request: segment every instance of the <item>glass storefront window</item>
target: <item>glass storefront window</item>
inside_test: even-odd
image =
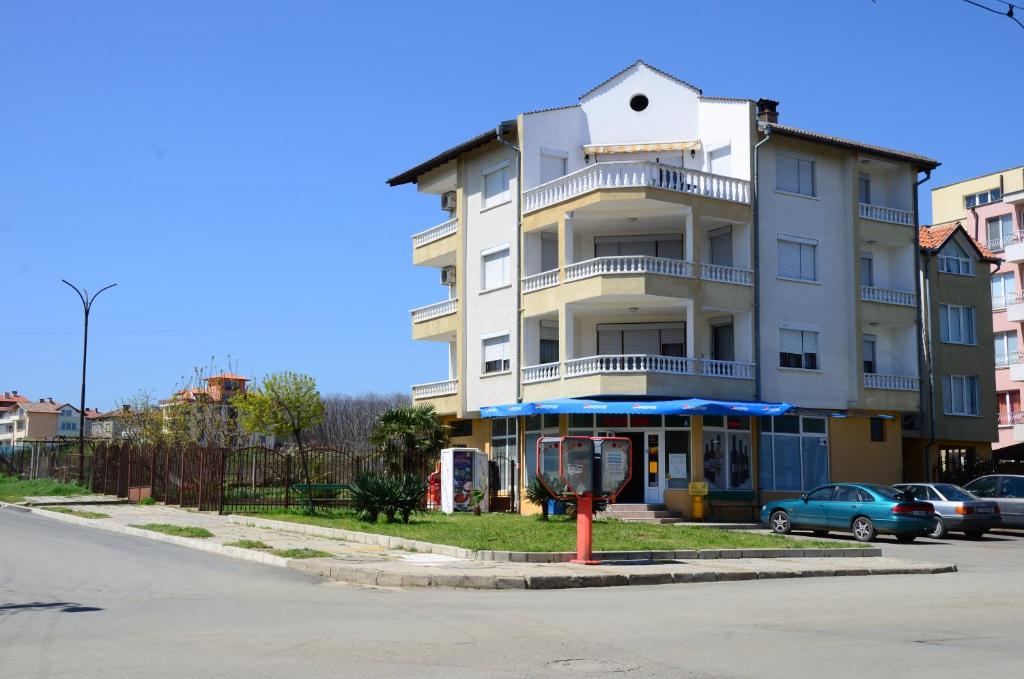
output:
[[[792,492],[809,490],[829,482],[829,466],[827,436],[827,418],[822,417],[787,415],[770,418],[761,418],[760,453],[760,486],[763,491],[787,491]]]
[[[704,421],[703,446],[703,458],[704,478],[710,488],[720,490],[743,490],[752,488],[751,467],[751,440],[749,432],[707,426],[709,417],[705,416]],[[743,420],[736,425],[749,427],[749,418],[728,418]],[[722,422],[723,418],[719,417],[717,421]]]

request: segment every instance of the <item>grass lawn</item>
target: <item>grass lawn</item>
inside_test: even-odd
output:
[[[323,551],[307,548],[293,548],[291,549],[283,549],[271,550],[271,554],[281,557],[292,559],[300,559],[328,557],[332,554]]]
[[[477,550],[544,552],[562,552],[575,551],[576,523],[562,517],[551,517],[547,523],[537,517],[495,513],[476,516],[466,513],[447,515],[436,513],[414,515],[409,524],[379,522],[374,524],[356,518],[354,514],[345,510],[319,510],[312,516],[300,510],[281,511],[253,515],[255,516],[363,532],[382,534]],[[723,530],[707,527],[682,527],[667,525],[628,523],[611,520],[594,521],[593,548],[598,551],[626,551],[748,548],[788,549],[845,547],[849,545],[822,541],[798,540],[782,536]]]
[[[196,538],[208,538],[214,535],[205,528],[192,526],[182,526],[170,524],[165,524],[151,523],[149,524],[132,524],[132,527],[148,530],[174,536]]]
[[[74,496],[91,494],[88,488],[74,484],[63,484],[50,479],[21,480],[13,476],[0,475],[0,501],[11,502],[22,502],[26,496]]]
[[[259,540],[243,539],[233,542],[225,543],[224,546],[228,546],[249,549],[271,549],[271,546]]]
[[[97,519],[110,518],[109,514],[98,512],[71,509],[66,507],[42,507],[42,509],[49,511],[72,515],[82,518],[91,519]]]

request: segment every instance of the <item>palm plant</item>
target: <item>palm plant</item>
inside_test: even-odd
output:
[[[534,477],[526,489],[526,498],[531,504],[538,505],[541,509],[541,521],[548,521],[549,507],[549,500],[554,499],[547,487],[542,483],[538,477]]]
[[[441,449],[447,446],[449,438],[449,427],[441,424],[440,419],[432,405],[408,406],[388,410],[381,414],[370,436],[370,442],[385,454],[389,474],[393,475],[422,470],[431,465],[439,456]]]

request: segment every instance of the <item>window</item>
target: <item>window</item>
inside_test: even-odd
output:
[[[940,304],[940,338],[942,342],[956,344],[965,344],[972,345],[976,343],[975,334],[975,311],[973,307],[956,305]]]
[[[782,191],[809,196],[816,196],[815,179],[815,160],[777,152],[776,157],[776,189]]]
[[[1012,243],[1013,230],[1012,217],[1011,213],[1010,214],[990,218],[986,220],[987,243],[989,248],[995,251],[999,251],[1004,249],[1006,245]]]
[[[515,463],[518,459],[518,437],[517,418],[496,418],[491,420],[491,475],[489,480],[492,491],[507,493],[512,489],[515,473]]]
[[[874,287],[874,277],[873,254],[869,252],[862,252],[860,256],[861,282],[861,286]]]
[[[629,105],[632,110],[636,112],[642,112],[649,106],[649,100],[647,96],[643,94],[637,94],[632,96],[629,102]]]
[[[951,241],[939,252],[943,253],[938,256],[938,268],[940,272],[962,275],[973,275],[973,262],[964,249],[955,241]]]
[[[487,338],[483,340],[483,374],[498,373],[510,370],[509,355],[509,335],[503,335],[502,336]]]
[[[807,499],[810,501],[829,501],[832,499],[833,495],[836,490],[836,486],[830,486],[818,489],[808,494]]]
[[[979,376],[947,375],[943,377],[943,397],[944,413],[948,415],[975,416],[980,415],[979,390]]]
[[[1013,272],[1004,272],[1006,273],[995,274],[991,277],[992,305],[993,309],[1003,309],[1010,303],[1014,303],[1013,299],[1013,295],[1015,291],[1015,280]]]
[[[873,442],[885,442],[885,420],[880,417],[870,417],[870,440]]]
[[[858,180],[858,198],[860,203],[865,204],[871,204],[871,178],[869,173],[859,173]]]
[[[723,227],[709,231],[708,235],[710,258],[710,263],[716,265],[728,267],[733,267],[733,261],[732,232],[732,227]]]
[[[816,281],[816,241],[804,239],[794,240],[779,238],[778,243],[778,268],[780,277],[792,279]]]
[[[740,490],[752,488],[750,422],[748,417],[738,417],[704,416],[703,457],[704,478],[710,489],[729,490]]]
[[[454,420],[449,423],[451,437],[467,437],[472,436],[473,424],[473,420]]]
[[[827,483],[829,479],[828,467],[827,420],[821,417],[786,415],[760,418],[760,486],[763,491],[805,491]]]
[[[483,180],[484,197],[483,202],[483,208],[487,208],[507,202],[511,200],[509,185],[509,167],[507,161],[500,165],[484,171]]]
[[[964,488],[974,495],[984,498],[996,497],[999,476],[985,476],[970,483]],[[940,463],[945,461],[946,456],[941,454],[949,451],[940,450]],[[949,464],[951,468],[956,469],[956,464]],[[964,466],[961,462],[960,469]]]
[[[682,234],[666,234],[662,235],[594,237],[595,257],[606,257],[636,255],[654,256],[664,258],[682,260],[684,251]]]
[[[1001,192],[999,188],[983,191],[973,194],[965,195],[964,200],[965,208],[971,208],[979,205],[983,205],[1001,200]]]
[[[1024,423],[1021,419],[1021,414],[1020,392],[1015,390],[997,393],[998,423],[1001,426],[1008,426],[1016,424]]]
[[[818,332],[787,329],[780,329],[780,367],[808,369],[818,369],[817,355],[818,351]]]
[[[865,334],[862,338],[863,368],[864,373],[873,374],[877,372],[876,353],[876,344],[877,338],[873,335]]]
[[[567,174],[567,164],[568,154],[564,152],[547,149],[541,149],[540,156],[540,183],[545,183],[559,178]]]
[[[599,355],[655,355],[681,357],[686,356],[686,323],[668,323],[662,324],[638,323],[636,324],[598,324],[597,329]]]
[[[1005,367],[1017,360],[1018,342],[1016,331],[1008,331],[993,333],[995,350],[995,363],[996,367]]]
[[[481,290],[489,290],[510,285],[510,251],[507,247],[496,251],[486,251],[482,254],[481,277]]]
[[[555,363],[559,361],[559,330],[556,322],[544,320],[541,320],[539,330],[540,335],[539,342],[539,360],[540,364]]]

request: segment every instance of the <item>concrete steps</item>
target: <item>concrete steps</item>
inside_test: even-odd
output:
[[[665,524],[683,522],[681,514],[667,510],[664,505],[643,503],[617,503],[609,505],[606,511],[600,515],[605,518],[614,518],[623,522],[654,523]]]

